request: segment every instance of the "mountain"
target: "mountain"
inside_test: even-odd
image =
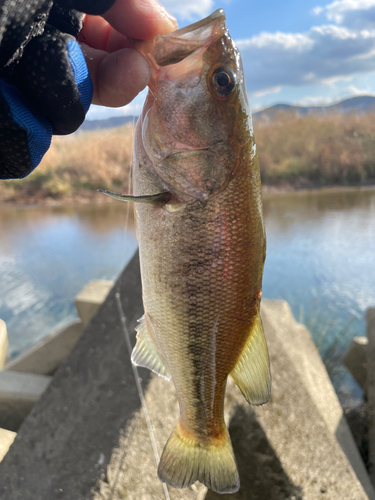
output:
[[[132,116],[118,116],[116,117],[111,117],[106,119],[98,120],[85,120],[78,130],[83,132],[103,129],[119,127],[128,123],[136,123],[138,117]]]
[[[253,114],[254,119],[269,118],[273,118],[278,111],[290,111],[302,115],[310,113],[324,114],[337,113],[351,113],[349,112],[365,113],[375,111],[375,96],[359,96],[350,98],[328,106],[312,106],[308,107],[285,104],[277,104],[262,110]],[[88,131],[119,127],[128,123],[136,123],[138,117],[134,116],[118,116],[100,120],[86,120],[77,131]]]
[[[253,117],[257,119],[266,117],[267,118],[273,118],[278,111],[282,111],[293,112],[300,115],[311,113],[322,114],[345,113],[357,112],[358,113],[367,113],[375,110],[375,96],[356,96],[358,97],[349,98],[334,104],[327,106],[309,106],[309,107],[284,104],[278,104],[264,109],[253,114]]]

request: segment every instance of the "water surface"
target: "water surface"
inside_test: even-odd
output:
[[[342,384],[342,389],[359,394],[356,386],[337,365],[353,337],[365,335],[365,312],[368,307],[375,307],[375,190],[323,191],[318,192],[298,193],[264,196],[264,206],[268,245],[264,279],[264,296],[270,298],[282,298],[288,301],[296,318],[307,324],[335,380],[336,389]]]
[[[288,301],[296,318],[308,325],[322,354],[333,366],[328,365],[337,387],[358,394],[358,390],[342,370],[337,370],[337,363],[354,336],[365,335],[365,312],[368,307],[375,306],[375,190],[350,190],[352,191],[294,193],[265,195],[264,207],[267,236],[267,254],[264,278],[263,293],[266,298],[281,298]],[[127,216],[127,204],[112,203],[108,204],[63,208],[0,208],[0,317],[7,322],[11,352],[13,356],[44,336],[55,326],[75,317],[74,297],[90,279],[115,279],[136,250],[137,245],[132,218]]]
[[[52,328],[77,317],[73,299],[89,280],[96,279],[115,280],[123,268],[135,252],[137,244],[132,217],[128,215],[126,204],[106,203],[101,205],[92,205],[63,208],[13,208],[0,209],[0,316],[7,324],[11,356],[15,355],[47,334]]]

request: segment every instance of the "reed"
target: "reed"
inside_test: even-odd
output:
[[[311,114],[299,116],[294,113],[280,112],[272,120],[262,119],[255,121],[254,126],[263,183],[267,185],[275,185],[288,184],[294,187],[317,187],[331,185],[350,185],[369,184],[375,182],[375,112],[363,115],[351,114],[334,114],[321,115]]]
[[[91,132],[79,133],[62,137],[54,137],[50,148],[40,164],[33,173],[24,179],[4,181],[0,182],[0,201],[7,202],[41,202],[51,200],[66,200],[83,201],[103,196],[96,193],[98,188],[125,192],[128,188],[133,145],[133,128],[130,124],[122,127]]]
[[[261,169],[263,186],[274,186],[284,189],[294,189],[327,186],[367,185],[375,183],[375,113],[360,115],[354,114],[318,115],[312,114],[301,116],[288,112],[279,112],[273,119],[258,119],[254,121],[255,134]],[[38,168],[24,180],[0,181],[0,202],[40,203],[51,201],[83,201],[97,198],[96,189],[102,188],[114,191],[127,192],[132,154],[134,129],[131,124],[122,127],[91,132],[79,133],[64,137],[54,137],[51,147]]]

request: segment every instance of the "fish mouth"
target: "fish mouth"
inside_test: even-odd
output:
[[[224,10],[221,8],[215,10],[212,14],[201,20],[179,29],[163,36],[164,39],[170,37],[181,37],[188,34],[192,34],[193,32],[197,32],[197,36],[201,35],[202,30],[212,23],[216,23],[217,21],[221,21],[225,23],[226,17]]]
[[[226,17],[223,9],[218,9],[209,16],[199,21],[170,33],[156,36],[154,40],[145,42],[137,41],[133,41],[134,48],[141,52],[145,57],[150,56],[159,67],[172,65],[181,61],[196,51],[211,44],[213,40],[223,35],[227,30],[225,21]]]

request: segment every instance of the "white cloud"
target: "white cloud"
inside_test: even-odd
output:
[[[263,97],[266,95],[278,93],[281,91],[282,87],[281,86],[277,86],[275,87],[267,88],[259,91],[253,92],[251,95],[251,97]]]
[[[323,78],[320,83],[326,86],[332,87],[336,87],[337,82],[338,83],[347,82],[352,81],[355,75],[354,73],[352,74],[345,75],[341,74],[342,75],[338,74],[334,76],[327,78]]]
[[[338,24],[342,24],[348,27],[361,29],[368,28],[375,28],[375,0],[337,0],[324,7],[317,7],[312,11],[316,15],[324,14],[329,21],[332,21]]]
[[[371,91],[370,87],[366,87],[365,89],[360,89],[353,85],[349,85],[347,89],[350,94],[355,96],[364,95],[375,95],[375,93],[372,91]]]
[[[214,9],[214,0],[163,0],[163,5],[173,14],[178,17],[182,19],[191,20],[195,17],[199,17],[202,18],[208,16]]]
[[[259,35],[257,35],[247,40],[240,40],[236,42],[237,45],[240,50],[247,47],[253,46],[261,49],[265,47],[269,47],[282,48],[286,50],[293,50],[300,52],[309,48],[310,48],[313,42],[306,34],[292,34],[279,32],[273,33],[264,32]]]
[[[309,107],[312,106],[325,106],[331,104],[336,101],[338,100],[336,99],[331,97],[315,96],[307,96],[303,98],[302,98],[292,103],[296,105]]]
[[[316,15],[320,15],[323,11],[324,13],[324,8],[319,6],[315,7],[312,11],[312,13]]]
[[[350,30],[346,28],[333,25],[324,25],[311,28],[311,35],[316,35],[324,37],[331,37],[340,40],[357,39],[358,33]],[[366,31],[361,35],[366,38],[370,33]]]
[[[236,42],[243,56],[247,85],[250,93],[266,92],[266,89],[290,86],[298,86],[322,84],[332,84],[340,80],[351,79],[354,75],[368,73],[375,70],[375,31],[358,31],[335,25],[314,26],[307,33],[263,33],[246,40],[240,40]]]

